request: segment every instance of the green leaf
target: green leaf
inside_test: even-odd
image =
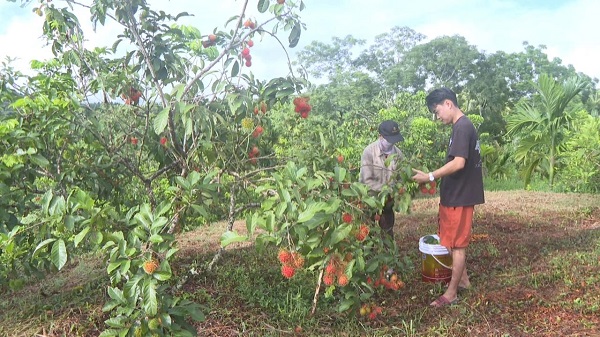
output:
[[[66,264],[67,258],[67,253],[65,243],[62,239],[58,239],[60,240],[55,241],[52,247],[51,252],[51,261],[57,268],[59,271]]]
[[[110,274],[115,270],[121,266],[121,265],[124,261],[128,261],[128,259],[122,258],[112,262],[110,262],[107,268],[108,275],[109,274]]]
[[[263,13],[267,11],[269,7],[269,0],[259,0],[257,8],[260,13]]]
[[[135,297],[137,292],[138,292],[136,288],[141,280],[145,278],[143,274],[135,274],[124,286],[124,290],[122,296],[124,301],[126,295],[129,298]]]
[[[179,101],[181,100],[185,89],[185,84],[182,83],[174,86],[172,91],[170,92],[175,93],[176,100]]]
[[[232,68],[231,73],[231,77],[235,77],[239,74],[240,68],[239,61],[236,60],[233,65]]]
[[[297,180],[304,176],[305,176],[308,171],[307,167],[301,167],[296,173],[296,177],[295,177]]]
[[[288,190],[286,189],[282,189],[279,194],[283,199],[286,202],[291,202],[291,196]]]
[[[343,312],[349,309],[354,305],[355,301],[352,299],[346,299],[342,300],[338,308],[339,313],[340,312]]]
[[[163,237],[162,236],[158,234],[153,234],[148,240],[153,243],[160,243],[164,241]]]
[[[88,194],[83,191],[78,189],[77,192],[72,195],[72,197],[75,203],[75,206],[73,207],[72,212],[81,208],[87,210],[91,210],[94,206],[94,199],[91,198]]]
[[[337,182],[343,182],[345,178],[347,171],[346,169],[338,166],[337,165],[334,169],[335,179]]]
[[[155,215],[157,216],[161,216],[165,214],[170,211],[172,207],[172,203],[169,201],[164,201],[158,206],[156,208],[154,212]]]
[[[49,238],[51,239],[47,239],[38,244],[34,250],[32,256],[35,257],[37,251],[42,248],[53,242],[57,240],[56,238]]]
[[[379,207],[375,199],[373,198],[364,198],[362,201],[370,207],[373,208],[379,208]]]
[[[165,217],[158,217],[160,218],[155,218],[154,221],[151,226],[152,232],[154,234],[155,234],[163,228],[165,227],[169,220]]]
[[[131,261],[132,260],[128,259],[123,263],[121,264],[119,272],[123,275],[127,274],[131,266]]]
[[[188,175],[186,179],[188,180],[191,185],[196,185],[200,181],[202,177],[199,172],[195,171],[191,171]]]
[[[99,231],[95,231],[93,232],[92,233],[92,240],[96,239],[95,240],[95,242],[98,246],[99,245],[103,242],[103,234]]]
[[[205,218],[209,218],[209,215],[205,207],[195,204],[191,204],[190,207],[196,212]]]
[[[347,188],[342,190],[342,195],[348,197],[354,197],[358,196],[358,193],[352,189],[351,188]]]
[[[356,262],[357,270],[360,272],[364,272],[365,268],[365,263],[364,256],[361,254],[356,257]]]
[[[106,302],[102,309],[103,312],[107,312],[112,310],[119,305],[118,301],[111,300],[111,301]]]
[[[305,241],[307,236],[308,236],[308,230],[306,227],[306,226],[301,225],[297,225],[292,227],[292,231],[295,233],[297,238],[302,242],[304,242]]]
[[[153,218],[151,212],[151,210],[147,206],[149,205],[143,205],[141,209],[140,208],[140,213],[136,214],[134,217],[138,222],[148,229],[152,227]]]
[[[168,250],[165,256],[166,259],[169,259],[172,255],[178,251],[180,250],[177,248],[172,248]]]
[[[276,91],[275,97],[279,99],[279,98],[283,98],[287,97],[291,95],[295,92],[295,89],[293,88],[287,88],[283,89]]]
[[[315,189],[322,185],[323,181],[320,179],[319,179],[310,178],[306,180],[306,190],[311,191],[314,189]]]
[[[56,215],[60,215],[64,214],[65,208],[66,206],[64,197],[60,196],[53,198],[50,203],[48,210],[48,214],[51,216]]]
[[[323,236],[319,233],[313,233],[305,239],[304,243],[310,247],[312,249],[316,249],[314,248],[319,247],[322,241]]]
[[[233,231],[227,231],[221,235],[221,247],[225,247],[233,243],[238,242],[242,242],[247,240],[247,236],[242,236]]]
[[[345,268],[346,272],[346,275],[351,279],[353,275],[353,271],[356,260],[354,259],[352,259]]]
[[[30,156],[30,161],[37,165],[41,167],[48,167],[50,163],[49,162],[44,156],[37,154]]]
[[[170,315],[166,313],[164,313],[160,315],[161,321],[163,326],[168,327],[170,327],[172,323],[172,319]]]
[[[292,48],[296,47],[300,39],[301,31],[301,27],[299,23],[296,23],[292,29],[292,30],[288,38],[289,42],[289,47]]]
[[[329,199],[327,207],[324,207],[324,211],[325,210],[327,214],[331,214],[337,212],[340,207],[342,200],[338,199],[339,198]]]
[[[257,225],[257,222],[255,221],[256,217],[255,218],[256,213],[252,214],[248,214],[246,217],[246,226],[249,237],[253,235]]]
[[[152,279],[150,281],[145,283],[143,289],[143,307],[145,311],[148,316],[156,316],[158,309],[158,303],[156,289],[156,280]]]
[[[125,322],[127,321],[127,317],[123,316],[118,316],[116,317],[112,317],[105,321],[105,323],[109,326],[113,328],[124,328],[125,326]]]
[[[183,189],[187,191],[191,190],[192,186],[191,185],[184,177],[180,176],[176,176],[175,178],[175,182]]]
[[[334,229],[330,239],[329,246],[332,246],[343,240],[349,236],[353,227],[349,224],[343,224],[345,225],[340,225]]]
[[[328,221],[331,217],[332,216],[324,212],[318,212],[314,214],[314,216],[304,223],[304,227],[305,226],[309,229],[313,229],[323,224]]]
[[[160,281],[165,281],[170,279],[172,275],[168,272],[158,271],[152,274],[152,276],[156,279]]]
[[[73,230],[75,223],[75,217],[72,215],[66,215],[64,218],[64,224],[66,228],[70,231]]]
[[[298,217],[298,223],[302,223],[306,222],[314,217],[314,216],[317,211],[317,209],[312,203],[308,208],[300,213]]]
[[[194,104],[186,104],[179,102],[176,104],[178,105],[178,109],[181,114],[185,114],[197,106]]]
[[[109,287],[108,289],[108,293],[109,297],[115,300],[124,305],[128,304],[127,303],[127,302],[124,296],[123,297],[123,292],[119,289],[115,287]]]
[[[268,213],[265,219],[264,226],[264,227],[268,232],[272,232],[275,230],[276,224],[276,219],[275,214],[271,213]]]
[[[164,132],[167,126],[168,122],[170,107],[166,107],[161,111],[157,114],[154,120],[154,129],[155,133],[159,135]]]
[[[281,202],[277,205],[277,207],[275,211],[275,216],[278,218],[282,217],[283,214],[287,208],[287,203]]]

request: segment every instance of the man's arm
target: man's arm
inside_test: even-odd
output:
[[[466,159],[462,157],[455,157],[450,161],[446,163],[446,164],[432,172],[435,179],[450,175],[464,168],[466,163]],[[416,173],[412,178],[414,180],[419,183],[426,183],[430,181],[429,172],[425,172],[415,169],[412,170]]]
[[[381,188],[379,181],[376,175],[376,172],[373,161],[373,156],[372,152],[365,148],[361,157],[361,164],[359,177],[359,181],[369,186],[369,189],[373,191],[379,191]]]

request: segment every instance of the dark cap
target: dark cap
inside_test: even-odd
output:
[[[403,136],[400,133],[398,124],[394,121],[390,120],[387,120],[382,122],[379,126],[378,130],[381,136],[389,142],[393,144],[404,140]]]

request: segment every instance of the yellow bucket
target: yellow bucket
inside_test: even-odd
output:
[[[429,244],[424,242],[425,237],[430,236],[428,235],[420,238],[419,243],[419,249],[422,254],[422,281],[435,283],[440,282],[447,283],[450,281],[452,274],[452,257],[449,251],[445,247],[438,244]],[[438,240],[439,240],[438,235],[430,235]]]

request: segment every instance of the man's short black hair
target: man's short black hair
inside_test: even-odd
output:
[[[457,96],[453,91],[449,89],[444,87],[445,88],[439,88],[432,91],[426,96],[426,104],[427,108],[431,111],[438,105],[443,103],[447,99],[453,102],[453,104],[458,108]]]

